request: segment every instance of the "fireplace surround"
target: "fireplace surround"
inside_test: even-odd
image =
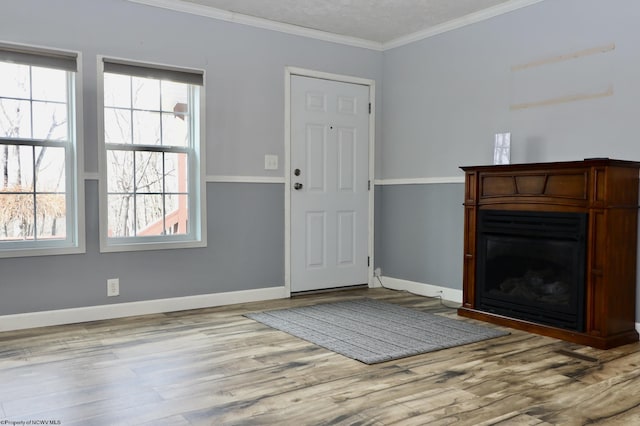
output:
[[[638,213],[638,187],[640,163],[607,159],[588,159],[583,161],[569,162],[461,167],[465,171],[463,303],[457,312],[461,315],[603,349],[637,341],[638,335],[635,326],[637,219]]]

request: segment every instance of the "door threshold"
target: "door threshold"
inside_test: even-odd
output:
[[[319,294],[332,292],[343,291],[347,291],[360,290],[368,288],[368,284],[360,284],[358,285],[345,286],[337,287],[320,289],[295,292],[291,292],[291,298],[303,296]]]

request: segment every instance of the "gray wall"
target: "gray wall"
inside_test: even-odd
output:
[[[599,156],[640,161],[638,102],[640,98],[638,41],[640,37],[640,2],[625,0],[548,0],[501,16],[384,52],[384,101],[382,178],[424,178],[462,176],[459,165],[491,164],[494,133],[512,132],[512,162],[562,161]],[[434,184],[422,186],[386,186],[382,188],[383,256],[378,259],[387,275],[461,289],[462,255],[463,188],[460,184]],[[556,63],[512,71],[513,66],[609,44],[615,44],[614,50]],[[513,110],[514,105],[574,95],[603,93],[612,88],[612,96]],[[442,236],[451,236],[458,239],[452,243]]]
[[[82,55],[85,172],[98,172],[96,77],[98,55],[108,56],[204,69],[206,81],[206,175],[283,176],[284,150],[284,67],[293,66],[374,79],[381,90],[382,53],[273,32],[119,0],[21,0],[0,5],[0,40],[80,51]],[[97,181],[87,181],[86,191],[87,253],[80,255],[0,259],[0,315],[56,309],[263,288],[284,285],[284,186],[280,184],[207,183],[208,248],[198,249],[99,254],[98,230]],[[106,278],[120,277],[121,297],[106,298]],[[280,159],[280,171],[264,171],[264,154],[277,154]],[[380,114],[376,123],[377,133],[381,135]]]
[[[394,185],[382,187],[382,192],[380,213],[377,217],[380,243],[376,248],[376,258],[385,276],[457,289],[462,289],[462,268],[461,268],[463,232],[462,224],[464,219],[462,205],[464,194],[464,184],[444,184],[440,185]]]
[[[207,185],[208,248],[112,253],[99,253],[97,181],[88,181],[86,185],[87,253],[77,255],[16,258],[0,260],[0,314],[6,315],[19,313],[176,297],[282,286],[284,282],[284,197],[282,184],[211,183]],[[106,298],[106,278],[120,277],[120,297]]]
[[[491,19],[384,52],[384,116],[381,178],[398,178],[462,176],[457,166],[491,164],[495,132],[512,132],[512,162],[526,162],[576,160],[589,157],[605,157],[640,160],[638,145],[640,122],[637,118],[637,100],[640,96],[640,64],[637,42],[640,37],[640,2],[625,0],[548,0]],[[513,72],[510,67],[611,43],[615,44],[614,51]],[[511,110],[512,105],[576,94],[598,93],[609,87],[613,88],[613,96],[534,108]]]

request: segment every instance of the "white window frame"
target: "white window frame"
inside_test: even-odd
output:
[[[117,252],[207,247],[206,225],[205,149],[205,120],[204,71],[146,62],[140,62],[126,59],[103,56],[98,56],[97,67],[98,71],[97,82],[99,161],[99,170],[100,252]],[[105,63],[116,64],[124,70],[128,68],[149,70],[151,78],[181,73],[199,75],[202,82],[198,89],[193,91],[190,102],[193,102],[194,111],[190,130],[194,140],[189,165],[189,213],[190,229],[187,234],[179,235],[116,237],[108,237],[108,201],[107,156],[108,148],[105,139],[104,116],[104,85]],[[168,147],[161,150],[165,152],[174,152]],[[135,150],[135,146],[127,148]]]
[[[82,118],[82,60],[80,52],[60,50],[37,46],[0,42],[0,54],[3,62],[12,62],[26,65],[66,70],[68,83],[67,104],[67,113],[69,142],[65,143],[33,139],[14,139],[2,138],[6,143],[30,146],[53,146],[65,148],[66,229],[66,239],[0,242],[0,258],[58,255],[85,253],[85,234],[83,157]],[[64,64],[75,63],[75,70],[66,69]]]

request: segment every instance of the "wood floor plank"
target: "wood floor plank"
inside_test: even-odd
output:
[[[457,319],[456,311],[437,300],[384,289],[360,289],[246,304],[0,333],[0,421],[38,418],[59,419],[63,425],[290,425],[471,425],[640,424],[640,343],[604,351],[514,330],[508,336],[374,365],[366,365],[244,317],[245,313],[368,297]]]
[[[577,422],[576,424],[589,424],[608,421],[613,418],[623,415],[628,412],[635,413],[640,403],[640,371],[636,371],[621,375],[617,375],[574,392],[569,392],[557,395],[557,397],[541,405],[548,413],[543,417],[548,421],[558,424],[570,422]]]

